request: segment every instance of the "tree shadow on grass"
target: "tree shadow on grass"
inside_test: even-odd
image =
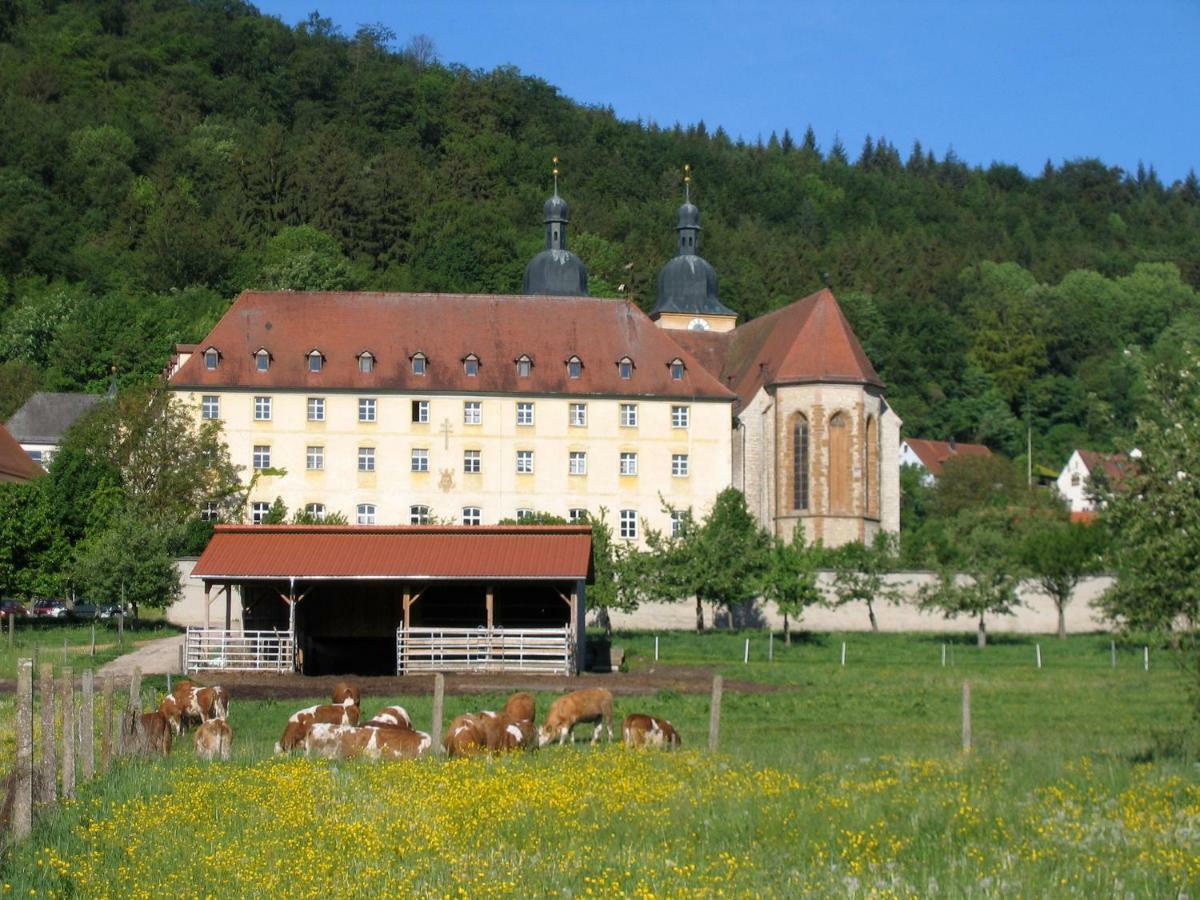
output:
[[[977,645],[977,635],[975,631],[957,633],[931,633],[918,635],[918,640],[923,643],[932,644],[947,644],[955,646],[969,646],[973,647]],[[1043,643],[1051,637],[1046,635],[1035,635],[1004,633],[989,633],[987,637],[987,646],[1031,646],[1037,643]]]
[[[1129,760],[1135,764],[1162,762],[1170,762],[1186,764],[1196,762],[1200,751],[1200,735],[1195,728],[1187,727],[1151,729],[1147,746],[1131,755]]]

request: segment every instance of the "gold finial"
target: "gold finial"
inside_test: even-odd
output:
[[[685,164],[683,168],[684,172],[685,196],[685,201],[690,203],[690,185],[692,180],[691,175],[691,170],[692,168],[690,164]]]
[[[560,158],[556,155],[552,157],[553,166],[552,171],[554,179],[554,191],[556,197],[558,193],[558,177],[560,172],[559,167]]]

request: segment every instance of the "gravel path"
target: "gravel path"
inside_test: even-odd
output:
[[[110,674],[119,680],[129,680],[135,666],[140,667],[143,675],[162,675],[170,673],[179,674],[179,649],[184,643],[185,635],[180,635],[149,641],[135,650],[103,665],[98,672],[101,676]]]

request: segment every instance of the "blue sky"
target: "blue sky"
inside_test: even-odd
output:
[[[1093,156],[1130,170],[1152,163],[1167,184],[1200,167],[1200,0],[988,2],[853,2],[767,2],[724,0],[682,2],[525,2],[354,0],[321,5],[315,0],[262,0],[258,8],[292,25],[317,8],[350,35],[359,25],[381,23],[395,31],[400,47],[414,34],[430,35],[442,61],[486,69],[509,64],[547,81],[578,102],[611,106],[622,119],[651,119],[665,126],[700,121],[751,141],[788,127],[797,139],[811,122],[823,150],[839,135],[853,159],[867,134],[887,137],[906,156],[915,138],[942,157],[949,147],[972,166],[999,160],[1038,173],[1045,161]]]

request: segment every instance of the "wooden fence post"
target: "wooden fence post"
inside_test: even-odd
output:
[[[123,645],[124,623],[124,612],[117,614],[118,624],[118,645]]]
[[[73,687],[73,674],[71,668],[65,667],[61,674],[62,746],[62,795],[64,799],[73,799],[75,795],[75,747],[77,722]]]
[[[96,654],[96,627],[94,621],[91,626],[91,642],[90,655],[94,658]]]
[[[440,754],[442,750],[442,729],[444,705],[444,687],[445,683],[443,674],[439,672],[434,674],[434,685],[431,733],[435,752]]]
[[[44,805],[53,804],[57,798],[56,739],[55,730],[55,695],[52,663],[43,663],[40,668],[37,700],[41,708],[41,774],[39,802]]]
[[[186,658],[186,638],[184,643],[179,644],[179,670],[180,674],[185,675],[187,674]]]
[[[715,675],[713,681],[710,709],[708,748],[710,753],[716,753],[719,739],[720,711],[723,689],[723,679],[721,675]]]
[[[144,729],[140,715],[142,706],[141,693],[141,685],[142,675],[140,667],[135,666],[132,673],[129,690],[129,702],[126,714],[129,725],[126,731],[133,739],[133,746],[140,747],[144,746]]]
[[[101,729],[102,733],[101,744],[101,772],[107,772],[112,762],[113,752],[113,724],[116,715],[114,701],[113,677],[110,673],[104,677],[102,692]]]
[[[13,827],[14,836],[18,839],[26,838],[31,831],[32,821],[33,745],[33,696],[32,659],[23,659],[18,662],[16,708],[16,769],[14,782]]]
[[[90,669],[83,672],[81,683],[82,700],[81,743],[80,751],[81,777],[86,780],[92,779],[95,775],[94,734],[95,723],[94,714],[94,672]]]
[[[13,649],[14,643],[15,616],[9,614],[7,623],[8,627],[8,647],[10,651]]]
[[[970,683],[964,680],[962,691],[962,748],[964,753],[969,753],[972,748],[971,711],[971,702]]]

